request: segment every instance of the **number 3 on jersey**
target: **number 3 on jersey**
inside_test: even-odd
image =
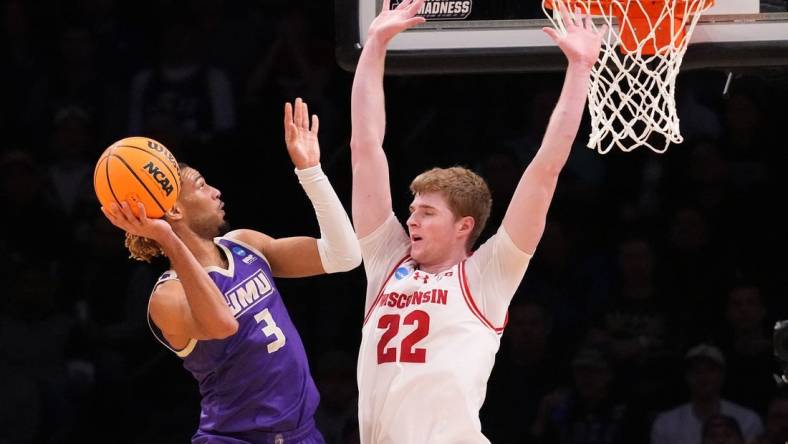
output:
[[[274,353],[286,344],[286,337],[280,328],[276,324],[267,308],[256,314],[254,318],[258,324],[265,321],[265,325],[262,329],[263,333],[268,337],[275,336],[275,340],[267,345],[267,349],[269,353]]]
[[[401,341],[399,362],[422,363],[426,363],[426,349],[422,348],[415,348],[416,344],[428,335],[430,319],[429,314],[421,310],[416,310],[406,315],[403,319],[403,325],[415,325],[416,327],[412,332]],[[377,347],[377,362],[380,364],[397,361],[397,347],[387,347],[388,343],[397,335],[400,327],[400,314],[388,314],[383,316],[379,319],[377,327],[384,330]]]

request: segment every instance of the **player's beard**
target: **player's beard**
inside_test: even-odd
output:
[[[225,220],[223,220],[217,230],[217,236],[223,236],[228,233],[232,229],[230,223]]]
[[[222,220],[219,225],[215,227],[207,237],[212,239],[212,238],[225,235],[231,230],[230,224],[226,220]]]
[[[222,236],[231,230],[231,228],[229,223],[223,218],[218,224],[214,223],[208,223],[204,221],[198,222],[192,226],[192,230],[202,238],[205,239],[212,239],[218,236]]]

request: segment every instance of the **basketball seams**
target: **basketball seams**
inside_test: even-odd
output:
[[[100,202],[103,196],[99,196],[99,188],[97,180],[101,171],[101,165],[102,161],[108,161],[108,156],[104,156],[99,159],[94,169],[93,182],[94,190]]]
[[[173,179],[173,182],[175,182],[177,194],[179,194],[180,190],[180,180],[179,175],[175,174],[169,166],[169,161],[159,156],[155,151],[147,149],[132,145],[116,145],[112,148],[118,147],[119,148],[131,148],[142,151],[153,156],[163,164],[170,174]]]
[[[96,179],[98,175],[102,161],[105,160],[105,157],[101,157],[98,161],[95,168],[94,167],[93,181],[94,189],[98,188],[97,187]]]
[[[107,183],[108,188],[113,198],[118,206],[120,207],[121,205],[120,201],[117,196],[114,190],[110,176],[109,170],[110,158],[112,155],[112,150],[106,156],[107,160],[106,163],[105,172]]]
[[[104,162],[106,163],[105,171],[107,187],[107,191],[109,191],[112,195],[112,199],[113,197],[117,203],[117,199],[112,189],[111,184],[109,180],[108,168],[109,160],[109,155],[100,158],[94,170],[93,181],[94,189],[99,200],[101,202],[102,198],[107,196],[103,192],[101,196],[100,196],[98,191],[100,187],[99,187],[97,182],[99,177],[102,172],[102,167],[101,163]]]
[[[148,194],[155,203],[161,210],[163,214],[167,212],[162,205],[155,196],[142,179],[138,176],[134,170],[121,156],[114,154],[110,154],[110,156],[116,158],[122,162],[123,164],[135,178]],[[114,197],[114,191],[113,194]]]

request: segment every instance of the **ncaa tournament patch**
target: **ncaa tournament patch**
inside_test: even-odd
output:
[[[410,275],[413,271],[413,269],[409,267],[404,266],[400,266],[395,272],[394,275],[397,280],[401,280]]]
[[[473,0],[427,0],[417,14],[428,20],[464,20],[469,16],[472,10]],[[394,9],[404,0],[393,0],[390,9]]]

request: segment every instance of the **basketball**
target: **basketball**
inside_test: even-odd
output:
[[[176,159],[164,145],[152,139],[144,137],[128,137],[115,142],[104,151],[97,162],[94,172],[94,190],[102,206],[108,209],[111,202],[119,205],[124,201],[128,202],[133,212],[137,215],[137,203],[141,202],[144,206],[147,217],[160,218],[172,208],[180,192],[180,182],[179,169]]]

